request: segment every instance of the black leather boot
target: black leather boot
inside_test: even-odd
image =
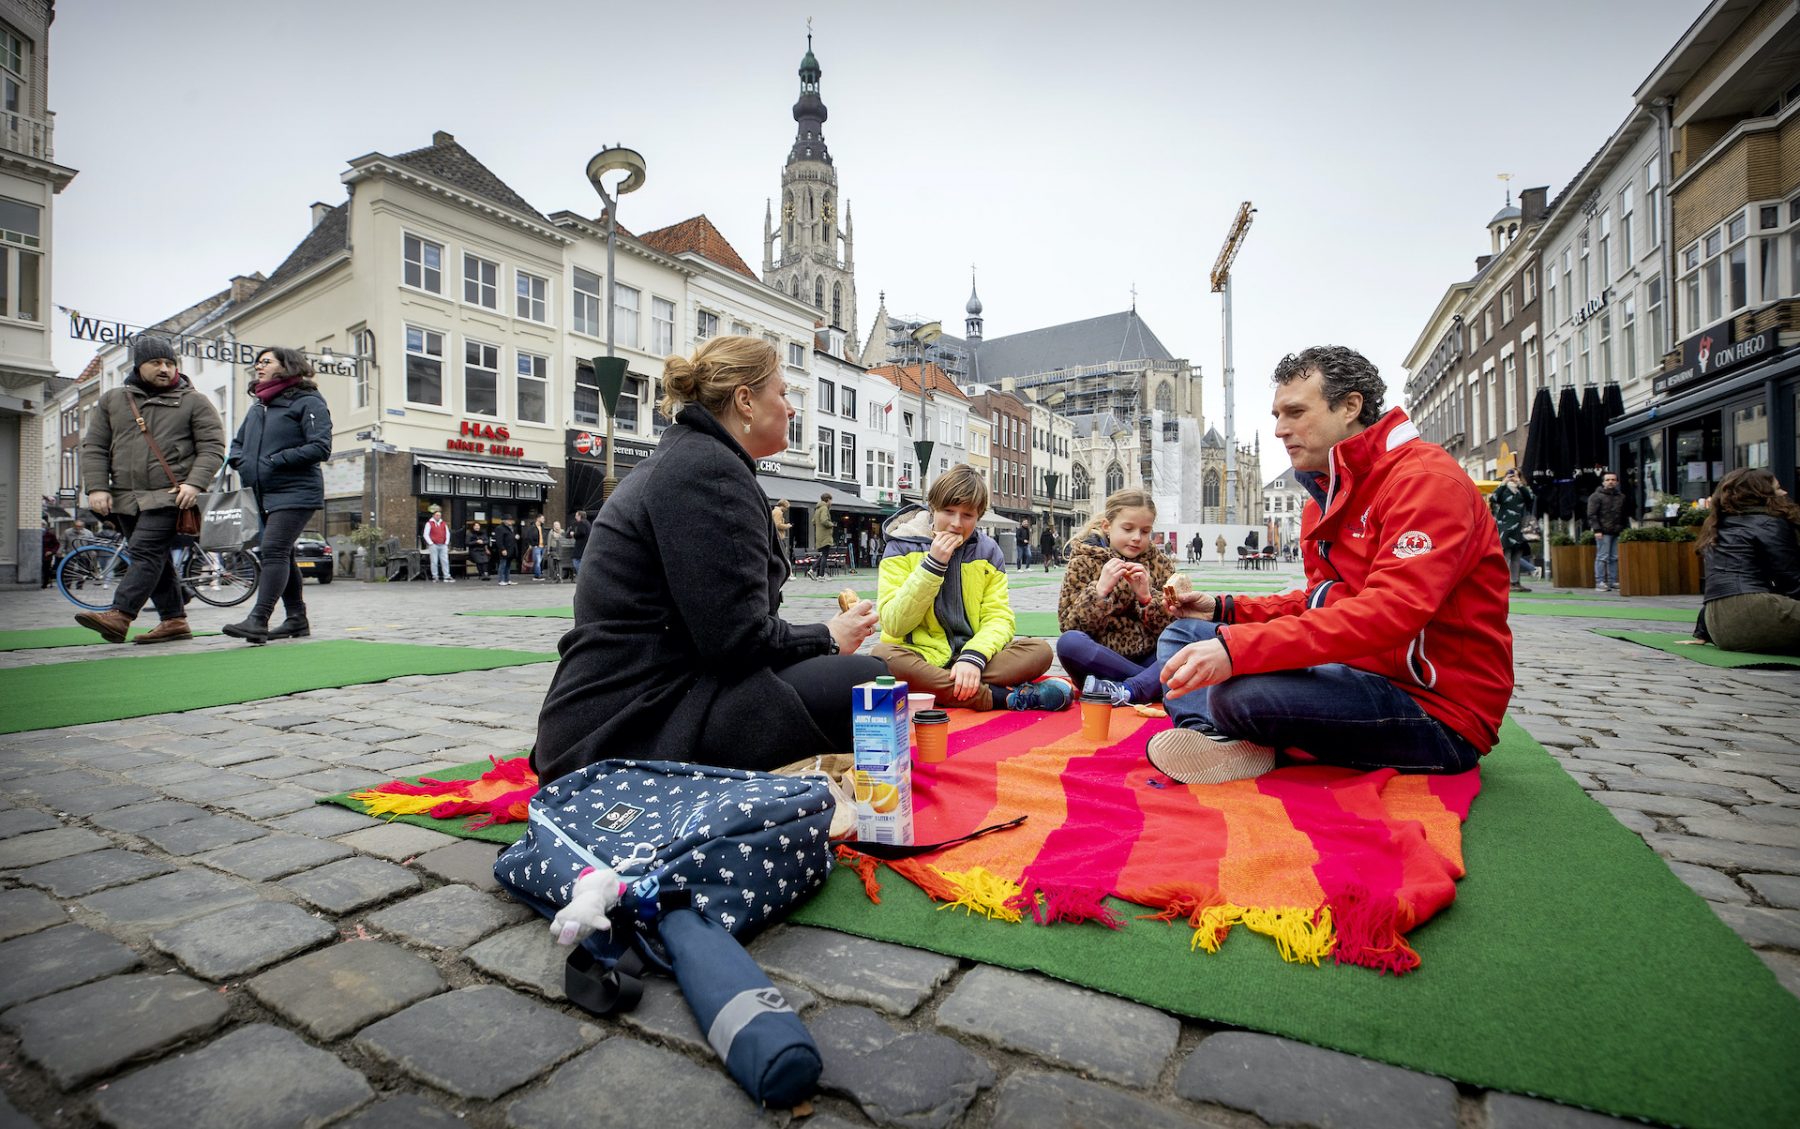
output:
[[[253,611],[246,619],[238,623],[226,625],[220,629],[225,635],[245,640],[258,645],[267,643],[270,637],[268,619],[266,615],[260,616]]]
[[[268,639],[298,638],[310,636],[310,627],[305,609],[301,608],[298,612],[290,612],[282,623],[268,629],[266,634]]]

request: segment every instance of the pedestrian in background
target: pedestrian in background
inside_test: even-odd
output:
[[[833,496],[829,493],[824,493],[813,510],[811,527],[813,544],[817,554],[817,561],[814,575],[818,578],[825,577],[827,570],[827,555],[834,542],[834,531],[832,522],[830,502]]]
[[[258,352],[254,365],[255,378],[249,390],[254,399],[232,443],[228,462],[239,474],[245,487],[254,491],[262,522],[259,544],[262,569],[251,612],[243,621],[222,627],[224,634],[260,645],[272,639],[306,637],[310,629],[302,592],[302,577],[292,562],[294,543],[325,500],[321,464],[331,456],[332,422],[328,407],[313,378],[315,370],[300,351],[284,347],[269,347]],[[272,629],[268,622],[278,598],[283,604],[287,619]]]
[[[1040,553],[1043,559],[1043,571],[1047,573],[1057,557],[1054,528],[1047,519],[1040,534],[1039,547]]]
[[[510,579],[513,562],[518,559],[520,541],[511,515],[505,515],[493,532],[491,539],[491,548],[498,565],[498,586],[510,586],[515,583]]]
[[[192,638],[169,552],[176,538],[179,510],[195,508],[199,494],[210,484],[223,464],[226,449],[222,421],[209,400],[179,370],[177,356],[169,340],[142,332],[132,339],[132,372],[123,385],[101,393],[81,444],[81,478],[89,487],[87,506],[98,518],[116,517],[128,536],[129,567],[114,592],[112,606],[104,611],[79,613],[75,622],[99,633],[108,642],[121,643],[145,602],[153,602],[161,621],[155,629],[136,638],[140,644]]]
[[[58,558],[59,540],[50,519],[44,518],[41,539],[41,581],[40,588],[48,587],[53,578]]]
[[[532,520],[523,530],[523,551],[526,563],[531,568],[534,581],[543,581],[543,567],[542,558],[546,540],[546,531],[543,514],[535,514]]]
[[[1594,588],[1613,591],[1618,583],[1618,535],[1630,525],[1626,498],[1618,486],[1618,474],[1608,471],[1603,477],[1601,487],[1588,497],[1586,510],[1587,522],[1596,535]]]
[[[462,541],[469,562],[475,567],[478,580],[484,582],[490,579],[490,539],[478,521],[469,520],[464,530],[457,535]]]
[[[1018,560],[1018,567],[1022,570],[1030,566],[1031,560],[1032,538],[1032,526],[1028,517],[1020,520],[1016,536],[1016,553]]]
[[[1501,485],[1489,495],[1489,506],[1495,517],[1503,552],[1509,563],[1512,592],[1528,592],[1532,590],[1522,584],[1521,573],[1530,567],[1531,549],[1525,534],[1526,523],[1533,500],[1532,491],[1523,482],[1517,468],[1507,470]]]
[[[582,561],[592,530],[592,526],[584,510],[576,510],[571,531],[572,543],[572,560],[575,573],[578,577]]]
[[[772,510],[771,515],[783,556],[791,562],[792,552],[790,534],[792,526],[789,514],[789,502],[785,498],[780,500]]]
[[[450,530],[441,513],[441,506],[434,504],[429,507],[430,516],[424,527],[424,537],[429,557],[429,575],[432,582],[453,582],[449,567]]]

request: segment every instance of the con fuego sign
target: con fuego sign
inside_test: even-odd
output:
[[[248,366],[253,365],[257,354],[270,346],[211,338],[205,338],[158,330],[153,332],[169,339],[178,354],[182,357]],[[123,322],[85,316],[69,310],[69,334],[71,338],[106,345],[128,346],[134,337],[146,331],[145,327],[133,326]],[[353,377],[356,373],[356,358],[334,355],[308,353],[308,358],[317,373]]]
[[[1775,334],[1766,330],[1739,341],[1734,340],[1734,322],[1726,321],[1708,329],[1682,343],[1683,368],[1653,380],[1653,392],[1667,393],[1720,374],[1770,352],[1775,346]]]

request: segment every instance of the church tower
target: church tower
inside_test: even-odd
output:
[[[858,353],[852,222],[847,205],[840,212],[836,172],[821,129],[828,115],[820,94],[821,68],[811,48],[812,35],[808,33],[808,48],[799,68],[800,95],[792,110],[798,131],[781,176],[781,208],[765,207],[763,282],[817,307],[821,321],[845,332],[851,355]]]

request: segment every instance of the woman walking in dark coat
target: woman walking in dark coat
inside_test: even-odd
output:
[[[249,389],[254,399],[231,445],[228,462],[239,473],[245,487],[254,490],[262,520],[260,543],[261,573],[252,610],[244,621],[222,627],[223,633],[260,645],[272,639],[304,637],[310,634],[299,571],[292,565],[293,545],[324,500],[321,464],[331,456],[332,424],[329,410],[313,379],[313,368],[301,352],[283,346],[261,349],[255,361],[256,378]],[[268,620],[279,597],[287,614],[284,622],[272,629]]]
[[[663,413],[674,419],[653,455],[633,469],[599,512],[577,585],[574,628],[560,641],[561,661],[541,712],[532,765],[545,782],[606,757],[648,757],[763,770],[816,754],[850,749],[851,687],[887,672],[880,659],[853,654],[877,625],[873,602],[864,600],[824,624],[793,625],[778,614],[789,565],[780,549],[769,503],[757,483],[754,462],[785,450],[790,408],[776,350],[754,337],[726,336],[705,341],[690,359],[674,355],[665,360]]]

